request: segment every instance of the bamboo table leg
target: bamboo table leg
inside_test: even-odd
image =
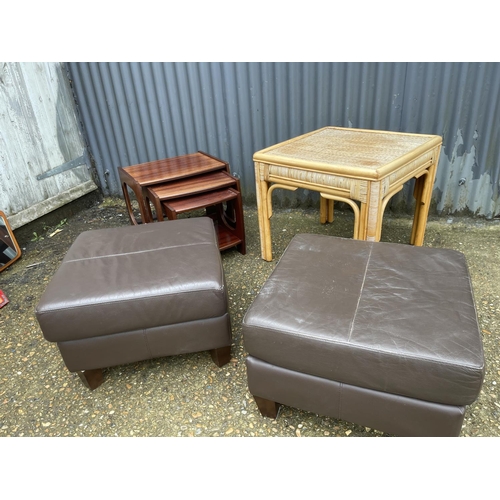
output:
[[[435,161],[429,168],[426,174],[419,177],[416,181],[414,195],[416,198],[416,204],[411,238],[409,243],[417,246],[422,246],[423,244],[428,215],[431,201],[432,191],[434,183],[437,166]]]
[[[363,240],[367,240],[366,239],[367,217],[368,207],[366,202],[361,202],[360,205],[360,222],[358,230],[358,235],[357,239]]]
[[[328,202],[324,197],[320,196],[320,222],[321,224],[325,224],[327,222]]]
[[[415,200],[415,208],[411,235],[410,240],[410,244],[414,244],[419,222],[422,196],[424,185],[425,179],[428,173],[427,170],[423,175],[415,179],[415,183],[414,187],[413,196]]]
[[[260,163],[255,163],[256,194],[259,223],[259,227],[261,247],[261,258],[267,261],[272,261],[271,229],[270,224],[270,218],[268,208],[269,185],[265,178],[265,165]]]
[[[327,222],[332,223],[334,219],[334,200],[330,200],[330,198],[327,203],[328,209],[327,218]]]
[[[366,206],[363,211],[366,213],[366,227],[364,228],[366,241],[379,241],[381,232],[382,206],[383,206],[381,192],[381,182],[369,182],[369,191]]]
[[[324,198],[323,196],[320,196],[320,223],[322,224],[329,223],[333,222],[334,218],[334,200]]]

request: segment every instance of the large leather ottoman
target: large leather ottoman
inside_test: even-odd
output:
[[[68,369],[79,374],[86,385],[92,389],[102,383],[102,368],[166,356],[210,350],[215,363],[221,366],[229,361],[232,336],[228,307],[227,292],[216,235],[212,220],[208,218],[193,218],[158,223],[98,230],[85,232],[77,237],[42,296],[36,310],[36,315],[44,336],[48,341],[56,342]]]
[[[377,243],[317,235],[296,235],[244,317],[243,334],[247,357],[248,386],[264,416],[276,418],[279,403],[358,424],[398,436],[456,436],[460,433],[466,407],[475,401],[480,391],[484,375],[484,357],[469,275],[464,256],[457,251],[387,243]]]

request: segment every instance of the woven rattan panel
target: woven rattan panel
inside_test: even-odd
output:
[[[266,153],[276,157],[281,157],[302,160],[308,160],[312,157],[318,162],[330,165],[340,165],[369,168],[374,170],[410,152],[429,141],[429,136],[421,135],[411,135],[380,132],[376,133],[345,129],[325,128],[318,132],[275,148],[268,149]]]

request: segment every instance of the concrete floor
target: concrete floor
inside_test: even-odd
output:
[[[261,417],[246,385],[245,350],[241,335],[241,320],[294,233],[307,232],[350,237],[353,223],[352,213],[337,211],[334,224],[320,225],[317,210],[276,210],[272,220],[274,262],[261,260],[256,209],[245,207],[247,253],[244,257],[235,250],[224,251],[222,258],[229,292],[234,342],[231,362],[219,369],[206,352],[159,359],[106,369],[104,385],[92,392],[84,387],[77,376],[67,371],[56,346],[43,338],[34,314],[34,307],[70,245],[79,233],[86,230],[129,224],[122,199],[107,198],[101,204],[93,201],[72,211],[69,215],[59,212],[17,230],[16,235],[23,249],[23,257],[0,275],[0,286],[11,302],[0,310],[0,436],[189,436],[380,437],[385,435],[377,430],[283,406],[276,421]],[[461,436],[500,436],[500,348],[498,340],[500,330],[500,221],[471,218],[431,217],[428,223],[424,245],[458,250],[464,253],[469,264],[486,358],[486,376],[479,399],[467,409]],[[381,241],[407,243],[410,234],[411,218],[386,213]]]

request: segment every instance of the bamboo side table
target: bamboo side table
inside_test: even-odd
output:
[[[408,180],[416,178],[414,193],[416,201],[410,244],[421,246],[423,242],[432,192],[442,141],[441,136],[333,127],[326,127],[267,148],[254,154],[257,201],[262,259],[272,261],[272,245],[270,219],[272,215],[272,192],[278,188],[292,190],[303,188],[319,192],[321,196],[321,222],[333,217],[333,200],[349,203],[353,209],[355,218],[353,238],[371,241],[380,241],[383,214],[387,203],[393,195],[400,191]]]

